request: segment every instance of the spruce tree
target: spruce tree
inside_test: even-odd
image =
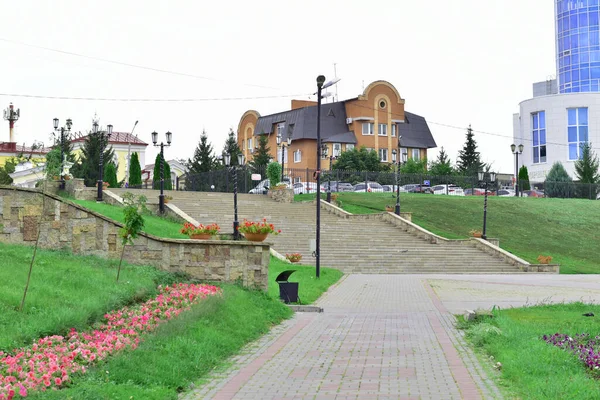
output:
[[[545,196],[550,197],[565,198],[569,198],[573,196],[573,191],[572,178],[568,174],[563,165],[559,162],[555,162],[548,173],[544,182]]]
[[[252,161],[250,163],[251,167],[257,172],[266,170],[266,166],[271,162],[272,158],[270,154],[270,149],[268,146],[268,136],[263,134],[258,137],[258,147],[254,153]]]
[[[598,192],[596,184],[600,182],[600,175],[598,171],[600,162],[597,156],[593,151],[591,143],[585,142],[581,148],[581,158],[576,161],[574,165],[575,173],[576,178],[579,182],[577,193],[577,197],[595,199]]]
[[[173,188],[173,183],[171,177],[171,169],[169,164],[165,161],[164,166],[164,190],[172,190]]]
[[[138,187],[142,185],[142,173],[140,164],[139,160],[139,156],[137,152],[134,152],[131,157],[130,162],[130,169],[129,186]]]
[[[530,190],[530,185],[527,166],[523,165],[519,170],[518,174],[519,184],[519,190],[523,191],[526,190]]]
[[[453,169],[449,158],[443,147],[440,150],[440,151],[436,160],[432,162],[429,171],[430,175],[437,176],[445,176],[453,174]]]
[[[242,153],[237,141],[234,131],[230,127],[230,130],[222,152],[223,158],[227,154],[231,155],[230,165],[235,166],[233,165],[238,165],[238,155]]]
[[[74,176],[83,178],[86,186],[96,186],[98,179],[100,161],[100,136],[90,133],[86,137],[80,156],[80,167],[76,168],[77,175],[73,174]],[[114,159],[114,152],[111,146],[106,145],[103,154],[103,162],[107,163]],[[107,143],[105,138],[105,144]]]
[[[194,155],[192,159],[188,159],[188,169],[191,174],[197,174],[210,171],[214,169],[216,162],[215,158],[213,154],[213,149],[212,145],[208,141],[206,131],[203,130],[201,135],[199,144],[195,150]]]
[[[459,153],[457,160],[457,171],[464,175],[471,176],[475,176],[483,168],[483,164],[480,158],[480,154],[477,150],[477,144],[474,138],[474,134],[470,124],[466,135],[466,141],[464,147]]]

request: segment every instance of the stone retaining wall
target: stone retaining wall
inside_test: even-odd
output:
[[[101,215],[48,193],[43,195],[38,190],[0,186],[0,242],[35,245],[39,227],[40,233],[39,247],[49,249],[68,249],[75,254],[92,255],[110,258],[119,258],[123,247],[118,233],[122,225]],[[123,258],[130,263],[153,266],[172,272],[184,272],[197,279],[217,281],[233,281],[240,280],[246,286],[256,286],[266,290],[268,284],[269,244],[242,241],[216,240],[205,241],[195,240],[165,239],[143,234],[135,241],[133,246],[127,246]]]

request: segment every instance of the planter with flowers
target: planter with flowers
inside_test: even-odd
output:
[[[238,231],[244,235],[246,239],[250,241],[261,242],[267,238],[270,233],[276,235],[282,232],[280,230],[276,230],[273,224],[267,222],[265,217],[261,222],[255,222],[246,220],[238,227]]]
[[[103,190],[104,190],[108,189],[109,185],[109,182],[103,182],[102,187],[103,185]]]
[[[477,238],[481,238],[482,236],[482,232],[479,230],[472,230],[469,232],[471,236]]]
[[[537,258],[538,262],[541,264],[550,264],[551,260],[552,262],[552,258],[551,256],[539,255]]]
[[[299,253],[290,253],[292,254],[287,254],[285,255],[286,259],[292,263],[296,263],[300,261],[302,259],[302,255]]]
[[[386,208],[386,212],[394,212],[394,207],[390,205],[386,205],[385,210]]]
[[[180,232],[187,235],[192,239],[206,240],[219,233],[220,229],[219,225],[215,223],[206,225],[200,224],[197,226],[193,224],[189,223],[185,223],[183,227]]]

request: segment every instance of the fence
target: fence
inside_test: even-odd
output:
[[[384,191],[396,191],[396,185],[400,185],[402,192],[427,193],[454,195],[485,195],[485,184],[475,176],[461,176],[457,175],[437,176],[426,174],[406,174],[393,171],[380,171],[326,170],[321,172],[321,186],[325,191],[329,187],[331,191],[354,191],[354,185],[365,184],[372,186],[374,182],[382,185]],[[253,169],[248,166],[211,171],[198,174],[187,174],[179,178],[173,185],[174,190],[227,192],[233,193],[235,178],[237,174],[237,189],[239,193],[265,194],[268,188],[266,168]],[[524,197],[543,197],[597,199],[600,192],[600,184],[592,184],[572,182],[533,182],[518,180],[518,195]],[[316,180],[315,169],[284,168],[284,180],[292,184],[303,183],[295,187],[305,187],[310,192],[316,190]],[[499,180],[488,184],[488,195],[505,196],[516,196],[513,180]],[[152,188],[152,182],[148,182],[143,188]],[[338,185],[342,183],[350,183],[352,188],[347,185]],[[156,183],[154,189],[159,189],[158,183]],[[364,190],[364,186],[358,187]]]

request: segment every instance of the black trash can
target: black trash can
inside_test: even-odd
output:
[[[287,270],[282,272],[277,276],[276,281],[279,285],[280,299],[283,300],[286,304],[299,302],[299,298],[298,294],[299,284],[298,282],[288,282],[289,276],[297,270]]]

